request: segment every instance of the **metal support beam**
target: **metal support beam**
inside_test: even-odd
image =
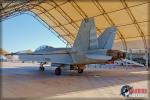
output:
[[[93,1],[94,2],[96,6],[103,15],[107,21],[110,25],[116,26],[112,19],[111,19],[102,6],[98,0],[95,0],[95,2]],[[117,30],[119,34],[118,35],[122,41],[124,48],[124,50],[127,50],[127,47],[126,40],[125,40],[123,35],[117,27]]]
[[[121,0],[122,4],[127,12],[130,18],[133,22],[133,23],[138,31],[143,41],[143,42],[145,49],[147,49],[146,40],[144,34],[142,30],[137,22],[136,18],[134,17],[132,13],[125,0]]]
[[[70,0],[72,1],[69,1],[73,8],[81,15],[83,19],[80,20],[80,21],[86,18],[88,18],[88,16],[79,6],[74,0]],[[97,26],[96,29],[97,30],[100,32],[100,30]],[[74,20],[74,22],[75,22],[75,21]]]
[[[47,16],[47,18],[49,18],[51,21],[53,21],[53,23],[55,23],[57,25],[57,23],[60,25],[63,25],[53,15],[48,12],[45,15]],[[65,30],[69,33],[69,31],[65,27],[63,27],[60,29],[65,32],[64,33],[66,33]],[[45,11],[46,11],[46,9],[39,5],[37,6],[39,7]],[[56,20],[54,21],[54,20]],[[57,21],[55,22],[55,21]],[[58,22],[56,23],[56,22]],[[72,39],[73,40],[73,38]],[[37,8],[36,8],[37,9]],[[39,9],[40,10],[40,9]],[[47,14],[48,14],[48,15]]]

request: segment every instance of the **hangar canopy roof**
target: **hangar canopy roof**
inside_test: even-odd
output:
[[[115,43],[114,48],[117,49],[122,49],[126,50],[131,48],[138,49],[144,49],[149,48],[148,42],[149,40],[150,35],[150,31],[148,29],[148,25],[150,22],[148,10],[150,2],[149,0],[104,0],[106,1],[98,0],[24,0],[20,1],[10,0],[11,1],[4,0],[3,2],[2,0],[1,15],[1,20],[5,20],[5,19],[19,15],[25,13],[29,14],[41,21],[43,25],[44,25],[52,31],[54,31],[59,38],[63,40],[63,39],[67,41],[67,43],[72,45],[74,41],[80,25],[82,19],[89,17],[94,17],[95,19],[96,27],[97,31],[97,35],[99,35],[103,32],[105,28],[115,25],[117,28],[117,35],[115,39]]]

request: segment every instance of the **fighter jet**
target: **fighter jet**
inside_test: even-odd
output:
[[[55,48],[47,46],[45,46],[42,48],[40,48],[31,53],[16,53],[20,58],[23,61],[35,61],[40,62],[41,67],[40,65],[39,69],[40,71],[44,71],[44,67],[43,65],[49,62],[53,63],[50,65],[53,66],[57,66],[57,68],[55,70],[55,74],[57,75],[61,75],[61,73],[64,68],[65,67],[69,66],[70,70],[75,70],[79,73],[83,73],[84,70],[88,64],[104,64],[108,62],[109,61],[125,58],[125,53],[117,50],[112,50],[112,48],[116,32],[116,27],[113,26],[108,28],[98,37],[97,37],[96,33],[96,29],[95,25],[94,18],[87,18],[83,20],[82,21],[79,30],[73,45],[72,48]]]

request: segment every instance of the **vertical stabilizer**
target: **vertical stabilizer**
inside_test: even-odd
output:
[[[116,31],[116,27],[112,26],[114,27],[110,27],[105,30],[98,38],[98,45],[100,49],[111,49],[113,45],[115,37]]]
[[[96,33],[96,28],[94,20],[94,18],[91,23],[90,36],[90,42],[89,46],[91,46],[88,48],[93,49],[97,49],[98,47],[98,41]]]
[[[94,20],[94,18],[87,18],[89,19],[84,19],[81,23],[79,30],[74,43],[73,45],[73,49],[82,50],[86,50],[96,48],[98,48],[98,43],[96,35],[96,30]]]

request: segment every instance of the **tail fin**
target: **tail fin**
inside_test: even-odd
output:
[[[91,49],[98,48],[98,41],[96,35],[96,30],[94,20],[94,18],[87,18],[89,19],[84,19],[81,24],[78,32],[77,36],[73,45],[73,49],[82,50],[86,50]]]
[[[100,49],[111,49],[113,45],[116,32],[116,27],[112,26],[114,27],[110,27],[105,30],[102,34],[102,36],[101,34],[98,38],[98,45]]]

